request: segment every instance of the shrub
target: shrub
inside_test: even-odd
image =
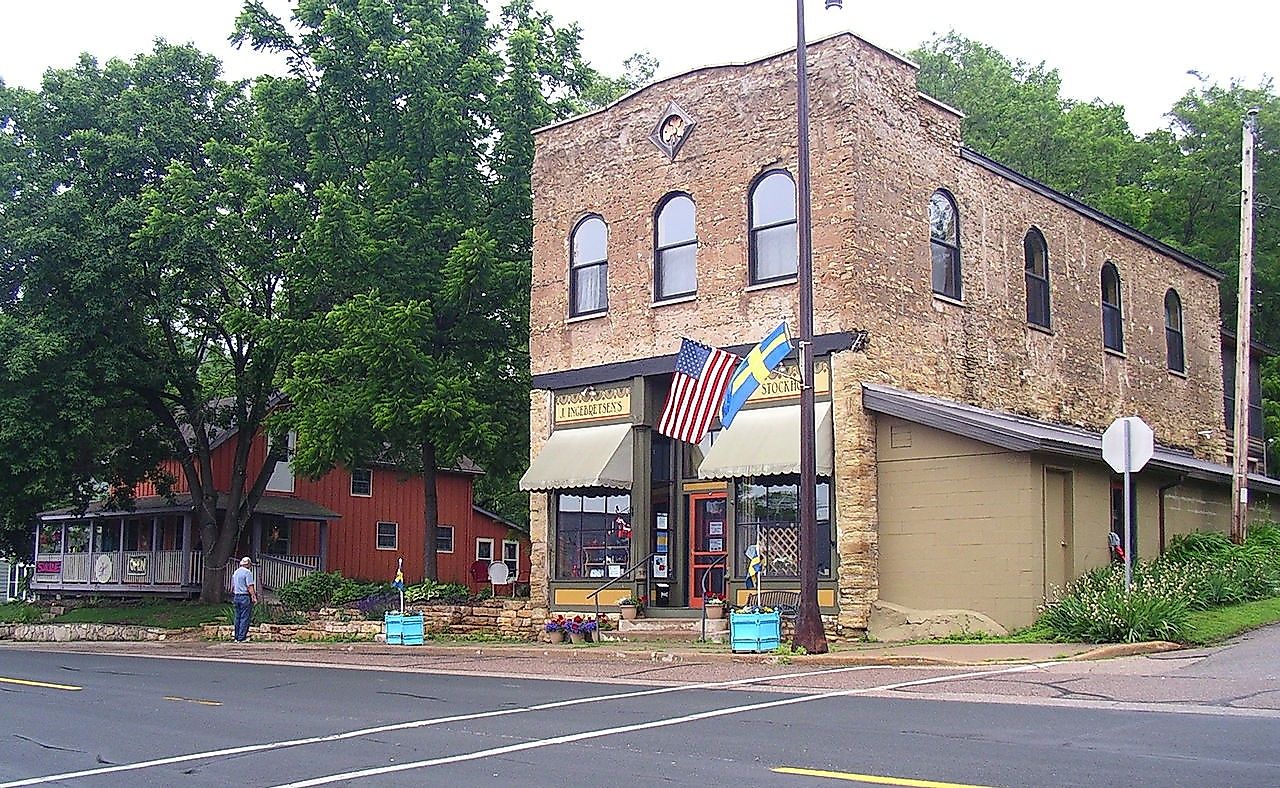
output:
[[[1106,566],[1094,569],[1068,586],[1060,599],[1046,606],[1037,622],[1059,639],[1086,642],[1135,642],[1147,640],[1179,640],[1188,626],[1189,607],[1172,575],[1154,577],[1135,572],[1131,592],[1125,593],[1123,567]]]
[[[418,604],[430,601],[464,601],[470,598],[470,591],[465,585],[450,583],[441,583],[425,579],[422,583],[406,587],[404,591],[406,603]]]
[[[282,602],[292,608],[302,610],[314,610],[330,603],[335,592],[347,581],[337,572],[315,572],[286,583],[280,590],[279,594]]]
[[[385,592],[367,596],[356,601],[355,606],[366,620],[375,620],[383,618],[384,614],[392,610],[398,609],[399,595],[395,592]]]
[[[390,583],[364,582],[348,579],[344,579],[340,585],[336,588],[329,600],[332,605],[346,605],[368,597],[392,593],[393,589]]]

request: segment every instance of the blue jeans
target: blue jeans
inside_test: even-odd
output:
[[[251,596],[247,594],[235,594],[234,599],[234,636],[237,641],[242,641],[247,639],[253,605]]]

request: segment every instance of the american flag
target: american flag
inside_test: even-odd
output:
[[[740,360],[737,356],[688,339],[682,339],[681,348],[676,358],[675,371],[665,406],[656,427],[660,433],[693,444],[699,443],[706,434],[723,401],[729,379]]]

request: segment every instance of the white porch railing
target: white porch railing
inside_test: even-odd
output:
[[[23,601],[31,599],[33,596],[27,588],[27,584],[34,573],[34,565],[23,562],[16,562],[0,561],[0,577],[4,578],[4,586],[0,590],[0,603],[14,601]]]
[[[317,571],[318,561],[318,556],[283,556],[261,555],[259,559],[258,575],[257,579],[262,589],[277,591],[287,583],[313,573]],[[305,563],[301,560],[293,559],[305,559]]]

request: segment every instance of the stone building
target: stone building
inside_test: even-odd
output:
[[[1221,272],[963,146],[959,112],[917,91],[915,65],[848,33],[810,44],[812,208],[819,491],[819,600],[834,636],[865,631],[877,600],[911,608],[975,610],[1006,626],[1028,625],[1052,588],[1109,559],[1108,534],[1123,521],[1116,478],[1100,458],[1100,434],[1115,417],[1138,414],[1156,431],[1157,457],[1137,478],[1135,551],[1149,558],[1175,533],[1228,526],[1230,497],[1217,295]],[[797,589],[794,510],[798,476],[798,388],[777,372],[733,426],[692,447],[654,431],[682,336],[742,354],[782,320],[797,325],[794,55],[786,53],[749,63],[704,68],[647,86],[610,106],[537,131],[533,181],[534,241],[531,304],[531,467],[521,484],[531,492],[532,586],[552,610],[590,609],[598,586],[621,577],[599,600],[649,593],[649,606],[696,612],[707,592],[745,601],[745,544],[765,545],[767,588]],[[1280,490],[1280,483],[1257,476],[1255,489]]]

